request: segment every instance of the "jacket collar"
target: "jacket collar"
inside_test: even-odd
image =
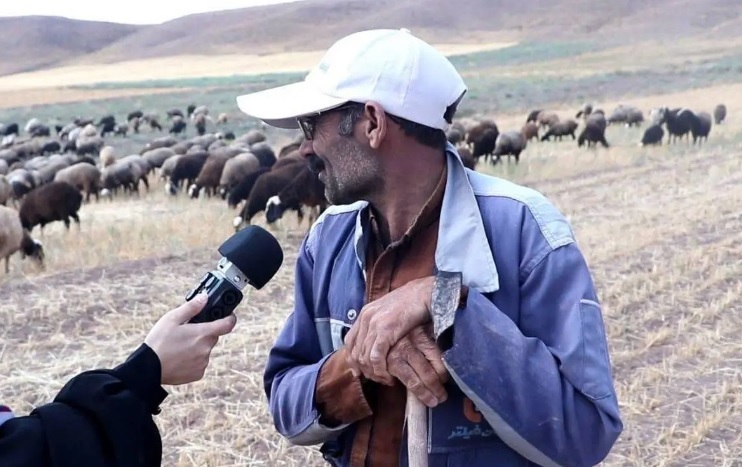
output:
[[[440,271],[461,272],[463,284],[482,293],[493,292],[499,290],[499,277],[489,240],[486,234],[476,198],[468,177],[467,171],[453,145],[448,143],[446,148],[447,162],[447,177],[440,215],[438,239],[435,255],[436,266]],[[365,254],[368,238],[363,232],[364,216],[368,215],[368,202],[363,202],[357,213],[354,235],[354,245],[356,258],[365,278]]]

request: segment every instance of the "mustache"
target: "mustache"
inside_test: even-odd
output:
[[[315,154],[308,155],[308,160],[309,166],[312,171],[317,174],[325,169],[325,165],[321,158]]]

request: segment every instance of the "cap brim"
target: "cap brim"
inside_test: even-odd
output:
[[[267,124],[278,128],[293,129],[299,128],[296,118],[301,116],[310,115],[337,107],[348,101],[347,99],[330,96],[321,93],[307,83],[303,81],[249,94],[241,95],[236,98],[239,109],[246,114],[262,120]]]

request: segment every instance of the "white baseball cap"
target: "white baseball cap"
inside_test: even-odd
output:
[[[302,81],[237,97],[237,104],[241,111],[272,126],[289,129],[299,128],[297,117],[312,115],[338,107],[349,101],[359,102],[376,101],[390,114],[433,128],[445,129],[448,123],[444,117],[448,107],[460,100],[468,88],[451,62],[441,53],[424,41],[412,35],[408,30],[377,29],[353,33],[339,40],[328,49],[320,61]]]

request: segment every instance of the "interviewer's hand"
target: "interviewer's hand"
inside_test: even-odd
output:
[[[144,341],[157,355],[161,363],[161,384],[170,385],[178,385],[193,382],[202,378],[209,361],[211,351],[218,341],[219,336],[224,335],[232,331],[236,323],[236,316],[233,314],[212,322],[200,323],[188,323],[189,319],[198,314],[207,302],[207,295],[203,293],[162,316],[150,331]]]

